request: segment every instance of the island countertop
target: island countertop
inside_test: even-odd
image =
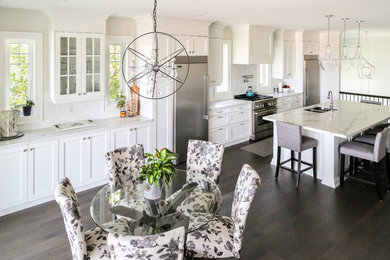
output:
[[[319,113],[307,111],[305,109],[318,106],[329,106],[331,102],[327,102],[289,111],[271,115],[264,117],[265,120],[272,121],[280,121],[294,124],[302,126],[303,129],[317,132],[328,133],[341,138],[350,138],[371,127],[381,122],[390,118],[390,107],[370,104],[353,102],[348,101],[334,100],[334,106],[337,110],[331,112]]]

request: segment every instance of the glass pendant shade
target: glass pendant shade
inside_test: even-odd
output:
[[[360,80],[361,79],[372,79],[375,71],[375,66],[373,65],[367,61],[366,62],[362,64],[358,71]]]
[[[341,70],[346,70],[351,68],[352,67],[350,58],[348,57],[346,39],[346,21],[350,19],[348,18],[342,18],[343,22],[344,22],[343,37],[343,44],[341,47],[341,54],[339,66]]]
[[[330,23],[330,18],[334,16],[332,15],[327,15],[325,16],[328,20],[328,35],[327,44],[324,52],[324,56],[320,59],[319,63],[322,70],[334,70],[338,65],[338,60],[332,58],[331,51],[331,47],[329,43],[329,39]]]
[[[356,52],[354,56],[352,57],[351,61],[351,65],[356,68],[359,69],[366,61],[366,59],[362,56],[360,44],[360,29],[361,23],[364,21],[359,20],[358,23],[358,43],[356,48]]]

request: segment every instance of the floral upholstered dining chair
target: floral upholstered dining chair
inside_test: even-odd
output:
[[[133,259],[144,259],[153,260],[157,259],[176,260],[182,260],[184,255],[185,227],[180,227],[163,233],[146,236],[127,236],[120,233],[110,233],[108,237],[108,242],[111,254],[112,260]]]
[[[139,179],[139,174],[141,170],[141,167],[144,163],[144,148],[142,144],[137,144],[132,146],[119,148],[109,152],[105,154],[106,162],[106,169],[109,176],[109,182],[110,190],[113,192],[123,187],[124,184],[128,181],[132,181],[135,183],[140,183]]]
[[[224,147],[223,145],[207,141],[197,140],[189,140],[188,144],[187,157],[187,182],[199,182],[205,180],[209,180],[217,184],[219,183],[219,177],[221,172],[222,160],[223,162]]]
[[[106,241],[108,233],[99,228],[84,231],[83,224],[80,212],[80,209],[77,197],[72,185],[68,178],[64,178],[56,188],[54,196],[60,207],[63,217],[66,231],[71,248],[73,260],[98,259],[104,259],[108,260],[111,259],[108,247]]]
[[[189,255],[193,257],[210,258],[224,258],[233,257],[240,258],[240,251],[241,251],[243,235],[250,206],[254,198],[256,192],[260,184],[260,178],[256,171],[252,167],[247,164],[245,164],[242,168],[236,184],[233,200],[231,217],[225,216],[217,216],[207,224],[196,230],[187,234],[186,249]]]

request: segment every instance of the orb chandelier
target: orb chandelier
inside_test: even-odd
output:
[[[122,62],[122,74],[125,81],[131,91],[142,97],[155,100],[169,97],[182,88],[187,78],[189,70],[189,58],[188,53],[184,46],[181,42],[171,35],[166,33],[157,31],[157,0],[154,0],[153,17],[153,31],[145,33],[135,38],[127,47],[124,52]],[[187,64],[187,70],[182,79],[177,76],[177,67],[175,63],[175,58],[180,55],[186,57],[184,64]],[[177,48],[173,52],[166,54],[158,44],[162,42],[169,42]],[[133,57],[130,67],[126,68],[126,57]],[[145,50],[145,46],[151,46],[153,48]],[[132,86],[137,83],[138,89]]]

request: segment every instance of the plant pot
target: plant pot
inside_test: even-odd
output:
[[[157,185],[153,183],[151,186],[148,181],[149,180],[145,180],[144,183],[144,197],[147,199],[152,200],[156,200],[161,198],[161,193],[162,183],[160,180],[160,183],[157,187]]]
[[[23,115],[26,116],[30,116],[31,114],[32,106],[23,106]]]

